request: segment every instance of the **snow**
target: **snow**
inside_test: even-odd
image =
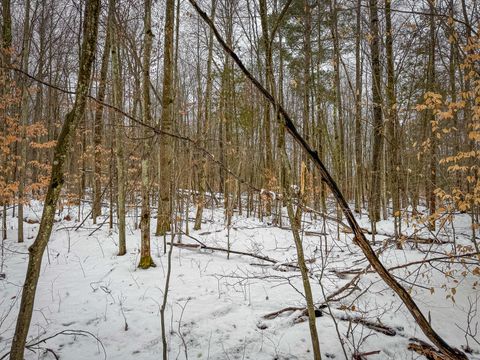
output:
[[[162,345],[159,312],[163,297],[167,259],[163,252],[163,238],[153,236],[154,223],[152,227],[152,250],[157,267],[146,270],[137,269],[140,241],[139,230],[134,230],[130,217],[127,232],[127,256],[117,257],[117,232],[108,229],[108,223],[90,235],[97,226],[88,219],[77,232],[76,210],[70,210],[71,221],[64,220],[67,210],[57,218],[43,262],[28,341],[32,343],[65,330],[82,330],[92,334],[59,335],[26,352],[26,359],[54,358],[41,349],[49,348],[63,359],[161,359]],[[313,359],[307,321],[297,323],[300,311],[286,312],[271,320],[263,319],[264,315],[288,307],[304,307],[301,274],[292,267],[274,265],[250,257],[231,254],[229,260],[224,252],[174,247],[172,258],[172,275],[166,315],[169,359],[251,359]],[[379,354],[369,355],[368,359],[413,359],[421,357],[407,349],[410,337],[415,337],[427,341],[398,297],[372,272],[361,276],[357,289],[348,296],[330,304],[333,319],[328,309],[316,320],[323,358],[345,359],[336,329],[337,325],[349,359],[354,351],[367,352],[380,350]],[[473,286],[480,278],[470,272],[478,265],[435,262],[435,267],[417,265],[399,269],[393,272],[406,288],[416,283],[410,292],[437,332],[451,345],[458,348],[466,345],[465,334],[469,304],[480,298],[478,287]],[[302,235],[306,258],[316,260],[308,264],[315,303],[322,303],[324,298],[351,280],[355,274],[339,275],[339,271],[364,269],[368,264],[359,250],[352,242],[350,234],[341,233],[337,239],[337,224],[313,219],[307,213],[305,230],[329,234],[325,236]],[[6,276],[0,283],[0,358],[8,352],[14,330],[28,258],[28,249],[38,230],[38,223],[25,223],[26,244],[16,244],[16,218],[8,218],[9,236],[5,243],[3,271]],[[294,263],[297,256],[290,230],[272,226],[265,222],[235,214],[230,232],[231,249],[263,255],[278,260],[280,264]],[[402,250],[397,250],[394,243],[385,243],[386,236],[377,236],[375,247],[385,265],[389,267],[443,254],[453,250],[450,244],[423,244],[416,248],[407,242]],[[227,234],[221,209],[213,210],[205,209],[202,230],[194,231],[190,222],[190,235],[211,246],[227,248]],[[346,317],[361,318],[386,325],[396,330],[396,336],[388,336],[357,323],[341,320]],[[454,219],[459,244],[468,245],[469,221],[465,214]],[[35,203],[26,209],[28,219],[33,220],[42,213],[40,204]],[[376,228],[383,233],[393,233],[393,226],[390,220],[380,222]],[[470,359],[480,359],[480,346],[469,338],[469,345],[475,352],[468,355]],[[369,228],[368,219],[364,216],[358,219],[362,226]],[[471,315],[472,328],[480,321],[480,316]],[[190,237],[182,236],[182,243],[197,244]],[[405,233],[413,233],[413,228],[404,224]],[[445,297],[451,294],[454,287],[454,300]],[[426,254],[427,250],[439,252],[431,255]],[[189,216],[195,216],[193,207]]]

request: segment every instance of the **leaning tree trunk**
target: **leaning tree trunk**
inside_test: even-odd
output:
[[[462,352],[450,346],[437,334],[410,295],[400,283],[391,275],[378,258],[375,252],[369,243],[354,216],[345,198],[323,163],[320,159],[317,152],[311,148],[310,144],[301,136],[288,113],[283,107],[261,84],[247,69],[236,53],[225,42],[213,23],[208,16],[198,5],[195,0],[188,0],[197,12],[211,28],[214,32],[215,36],[222,47],[235,62],[244,74],[249,80],[273,106],[277,108],[282,117],[285,128],[290,134],[296,143],[308,154],[309,158],[316,166],[323,180],[331,191],[338,203],[351,228],[358,245],[373,268],[385,282],[400,298],[415,320],[428,339],[438,347],[442,353],[451,359],[467,359],[466,355]]]
[[[10,356],[10,360],[23,360],[24,350],[32,316],[35,295],[41,268],[42,256],[49,240],[52,229],[56,207],[65,179],[64,174],[65,166],[74,133],[80,120],[84,115],[92,66],[94,58],[97,40],[98,24],[100,9],[100,0],[87,0],[84,17],[83,41],[81,51],[75,102],[71,111],[67,114],[55,148],[50,180],[38,233],[34,243],[29,248],[29,260],[15,332],[12,343]]]

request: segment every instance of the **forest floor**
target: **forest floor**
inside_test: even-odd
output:
[[[225,228],[222,209],[206,210],[201,231],[193,231],[191,222],[189,235],[211,247],[227,248],[228,238],[232,250],[266,256],[279,262],[274,264],[253,257],[222,252],[202,249],[173,247],[172,274],[166,314],[169,359],[313,359],[308,324],[301,310],[286,311],[271,319],[264,319],[265,315],[287,308],[305,306],[300,272],[295,268],[296,253],[292,235],[285,219],[283,228],[235,214],[230,231]],[[88,219],[78,231],[77,210],[72,209],[68,219],[66,210],[58,216],[42,266],[28,344],[62,333],[26,350],[26,359],[54,359],[53,352],[63,359],[161,359],[162,343],[159,311],[163,298],[167,259],[163,252],[164,239],[153,236],[154,222],[152,226],[152,251],[157,268],[138,270],[140,231],[133,229],[130,217],[127,233],[127,256],[117,257],[117,231],[108,229],[108,221],[99,229]],[[317,321],[322,357],[329,359],[345,359],[339,335],[347,355],[364,353],[364,359],[416,359],[422,356],[407,349],[411,338],[426,339],[396,295],[373,273],[364,271],[355,287],[336,296]],[[468,356],[472,359],[480,359],[480,334],[474,335],[480,321],[479,262],[466,257],[464,262],[443,260],[400,268],[392,272],[411,293],[438,333],[452,346],[465,349],[467,342],[473,351]],[[335,222],[312,218],[312,214],[305,214],[302,234],[315,302],[320,303],[351,280],[369,264],[348,233],[339,230]],[[16,244],[16,220],[10,213],[1,270],[6,278],[0,279],[0,358],[8,352],[14,330],[28,258],[28,249],[38,230],[38,223],[25,224],[26,243]],[[377,235],[375,249],[386,266],[391,267],[453,253],[453,244],[417,244],[407,241],[399,251],[388,236]],[[457,215],[453,223],[437,234],[438,239],[450,241],[455,230],[458,249],[468,252],[471,245],[468,215]],[[26,208],[28,220],[36,222],[41,214],[41,206],[37,203]],[[382,221],[376,226],[380,234],[393,234],[392,221]],[[187,244],[198,244],[194,239],[184,235],[175,239]],[[411,234],[416,231],[412,224],[403,224],[404,233]],[[362,226],[369,227],[365,214],[357,217]],[[425,229],[417,233],[423,237],[430,236]],[[472,336],[466,335],[468,325]]]

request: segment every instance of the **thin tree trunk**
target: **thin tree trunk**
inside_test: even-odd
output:
[[[92,213],[93,223],[96,224],[97,217],[101,215],[101,196],[102,192],[101,185],[102,158],[103,156],[101,146],[102,148],[103,111],[104,112],[103,106],[98,103],[95,110],[94,127],[94,177],[93,198]],[[110,4],[107,19],[107,27],[105,43],[103,53],[101,60],[100,76],[97,97],[99,101],[103,102],[105,98],[106,85],[109,63],[111,43],[112,41],[111,17],[115,15],[110,11]]]
[[[361,103],[362,95],[362,77],[361,70],[362,66],[361,61],[361,45],[360,41],[362,28],[361,27],[361,0],[357,0],[356,21],[355,61],[355,138],[355,212],[360,213],[361,211],[361,202],[363,191],[362,160],[363,157],[362,152],[362,107]]]
[[[268,19],[267,4],[266,0],[259,0],[259,9],[262,31],[262,35],[265,54],[265,74],[266,88],[273,93],[273,64],[271,44],[268,26]],[[267,180],[268,181],[268,177],[273,176],[272,172],[273,166],[272,144],[271,135],[271,118],[270,105],[268,101],[265,101],[264,110],[264,123],[265,145],[265,150],[266,154],[265,159],[265,165]]]
[[[126,255],[126,202],[125,197],[126,193],[125,186],[126,176],[125,163],[123,127],[124,127],[124,120],[121,115],[115,114],[115,149],[117,172],[117,211],[119,239],[119,247],[118,256]],[[123,101],[122,84],[120,64],[120,50],[117,38],[114,34],[113,29],[113,24],[115,24],[115,29],[119,29],[117,21],[112,19],[109,25],[112,26],[110,33],[112,44],[112,64],[113,86],[113,96],[114,106],[119,109],[123,109]],[[115,18],[114,10],[116,4],[116,0],[109,0],[109,18]]]
[[[401,221],[400,212],[399,169],[400,171],[399,154],[400,149],[398,145],[399,129],[397,110],[397,102],[395,88],[395,81],[393,49],[393,41],[391,11],[391,0],[385,0],[386,41],[387,75],[387,106],[386,110],[388,134],[389,141],[387,149],[389,162],[388,166],[389,170],[388,172],[390,180],[389,186],[392,200],[394,223],[394,233],[397,239],[397,248],[402,248],[401,242],[398,240],[398,236],[400,232],[400,225]]]
[[[434,215],[436,211],[436,196],[435,192],[437,187],[436,182],[436,166],[437,160],[436,155],[437,141],[434,123],[435,117],[433,110],[429,109],[427,112],[427,124],[429,127],[430,140],[429,157],[429,176],[427,176],[427,199],[430,219],[428,224],[431,231],[435,231],[435,222]],[[427,90],[434,93],[436,89],[435,78],[435,44],[436,40],[435,33],[435,5],[434,0],[428,0],[430,15],[429,17],[430,29],[429,56],[427,80]]]
[[[18,179],[19,183],[18,188],[18,242],[20,243],[24,242],[24,229],[23,231],[24,213],[25,193],[24,193],[26,178],[27,150],[27,134],[26,130],[28,123],[29,105],[29,95],[27,87],[27,80],[24,78],[21,83],[21,102],[20,106],[21,132],[20,148],[19,175]],[[30,0],[27,0],[25,4],[25,15],[23,33],[22,69],[24,72],[28,72],[28,65],[30,50],[31,39],[30,28]]]
[[[334,87],[335,100],[334,105],[334,123],[335,133],[334,156],[336,164],[337,180],[340,185],[340,188],[344,191],[346,190],[345,183],[345,170],[346,166],[345,155],[345,140],[344,117],[342,103],[342,98],[340,76],[340,64],[341,60],[340,55],[340,50],[338,29],[337,4],[337,0],[330,0],[331,22],[331,32],[333,40],[333,49]],[[341,211],[339,211],[339,215],[341,218]]]
[[[297,256],[297,263],[300,268],[305,296],[307,308],[310,333],[312,343],[314,359],[317,360],[321,360],[321,355],[317,329],[316,326],[316,319],[314,302],[309,279],[309,273],[305,261],[302,242],[300,237],[298,224],[300,224],[302,211],[301,211],[299,206],[296,212],[294,212],[290,197],[287,200],[287,209],[295,244]]]
[[[204,115],[205,119],[201,136],[204,141],[210,130],[211,105],[212,99],[212,92],[213,80],[212,73],[213,51],[213,32],[210,28],[209,33],[208,51],[207,66],[207,80],[205,92],[205,102]],[[207,159],[205,154],[202,154],[202,161],[200,166],[199,183],[199,189],[200,193],[197,205],[197,210],[195,218],[194,230],[200,230],[205,202],[206,181],[207,175]],[[216,0],[212,0],[210,18],[215,19],[216,4]],[[199,144],[205,146],[206,142],[201,140]]]
[[[2,39],[0,59],[2,60],[2,65],[9,66],[11,61],[10,53],[12,45],[12,30],[11,7],[11,0],[2,0],[2,15],[3,19],[2,24]],[[7,202],[8,204],[7,194],[5,194],[0,199],[0,203],[3,207],[2,216],[2,240],[7,239]],[[0,74],[4,76],[5,82],[9,81],[9,77],[8,70],[2,67]],[[6,89],[2,87],[1,91],[2,97],[6,93]],[[2,109],[3,117],[7,116],[6,109]],[[8,182],[8,174],[4,174],[7,180]],[[6,130],[6,121],[4,121],[4,125]],[[5,158],[5,169],[7,160]]]

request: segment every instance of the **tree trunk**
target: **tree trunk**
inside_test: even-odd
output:
[[[27,150],[28,142],[26,129],[28,125],[29,105],[29,95],[27,85],[27,79],[23,78],[21,82],[21,92],[20,115],[21,126],[20,127],[21,136],[20,145],[19,175],[18,179],[19,183],[18,188],[18,242],[20,243],[24,242],[24,232],[23,227],[24,217],[24,213],[23,209],[25,201],[25,193],[24,193],[26,178]],[[23,31],[22,69],[24,72],[28,72],[28,63],[30,51],[31,38],[30,29],[30,0],[27,0],[25,4],[25,15]]]
[[[2,0],[2,15],[3,19],[2,24],[2,41],[0,58],[3,66],[9,66],[11,61],[10,53],[12,45],[12,30],[11,7],[11,0]],[[0,203],[2,206],[2,232],[1,236],[4,241],[7,237],[7,206],[8,200],[6,194],[0,198]],[[0,74],[4,76],[5,81],[9,80],[8,70],[2,67]],[[6,89],[2,87],[1,91],[2,97],[6,93]],[[2,117],[7,116],[5,108],[2,112]],[[8,182],[8,174],[4,173],[6,180]],[[3,122],[6,129],[6,121]],[[5,158],[5,168],[7,161]],[[1,165],[4,166],[3,162]]]
[[[64,169],[73,136],[76,128],[85,111],[86,102],[97,40],[98,24],[100,9],[100,0],[88,0],[86,4],[82,46],[81,51],[75,102],[72,109],[67,115],[55,148],[50,181],[44,204],[43,212],[37,236],[33,244],[29,248],[29,260],[14,337],[12,342],[10,360],[23,360],[24,349],[32,315],[36,289],[38,282],[43,254],[51,234],[57,202],[64,183]]]
[[[115,120],[115,149],[117,172],[117,210],[119,241],[119,247],[118,256],[126,255],[126,202],[125,197],[126,193],[125,186],[126,178],[123,129],[124,121],[124,117],[118,114],[114,114]],[[112,58],[113,93],[114,106],[119,109],[123,109],[123,101],[122,84],[120,64],[120,50],[116,35],[113,29],[118,29],[118,24],[115,19],[108,25],[111,26],[110,33],[112,45],[112,50],[111,54]],[[116,4],[116,0],[109,0],[109,18],[115,18],[114,10]],[[113,28],[113,23],[116,26]]]
[[[429,128],[430,139],[429,158],[429,176],[427,176],[427,198],[430,220],[429,218],[428,226],[431,231],[435,231],[435,221],[434,217],[436,210],[436,196],[435,191],[437,187],[436,182],[436,165],[437,161],[436,154],[437,141],[434,123],[435,121],[435,116],[433,110],[429,109],[427,112],[427,120]],[[435,44],[436,40],[435,33],[435,5],[434,0],[428,0],[430,13],[429,17],[430,29],[429,54],[429,64],[427,77],[427,91],[435,92],[436,88],[435,79]]]
[[[333,40],[333,57],[334,79],[334,92],[335,96],[334,109],[334,127],[335,135],[334,154],[337,181],[340,185],[340,188],[344,191],[346,190],[345,181],[345,171],[346,167],[345,154],[345,140],[344,117],[342,103],[342,99],[340,75],[340,64],[341,60],[338,29],[337,2],[336,0],[330,0],[331,24],[331,33]],[[337,214],[341,217],[341,211]]]
[[[369,206],[370,219],[373,225],[380,220],[380,197],[382,159],[383,139],[383,124],[382,109],[381,86],[380,44],[379,39],[379,28],[378,19],[377,0],[370,0],[370,6],[371,44],[372,81],[373,131],[373,148],[372,153],[371,180],[371,184]]]
[[[167,0],[165,14],[164,59],[163,69],[164,73],[163,80],[162,109],[162,115],[161,130],[168,132],[172,132],[173,127],[174,107],[174,41],[175,4],[174,0]],[[157,236],[164,235],[171,230],[171,210],[172,212],[171,199],[172,163],[173,149],[172,138],[168,136],[162,136],[160,144],[159,193],[159,201],[156,232]]]
[[[267,4],[266,0],[259,0],[259,11],[261,22],[263,43],[265,54],[265,81],[266,87],[270,92],[274,92],[272,87],[273,83],[273,64],[271,44],[268,26],[268,17]],[[266,182],[269,182],[269,177],[273,176],[272,172],[273,168],[272,142],[271,137],[271,118],[270,105],[268,101],[265,101],[264,110],[264,123],[265,145],[265,151],[266,155],[265,158]]]
[[[151,216],[150,201],[150,156],[151,148],[150,143],[151,141],[150,136],[152,135],[148,129],[144,126],[143,133],[143,144],[141,164],[141,186],[142,204],[140,225],[141,231],[141,253],[138,268],[147,269],[155,265],[151,256],[150,243],[150,220]],[[143,77],[142,91],[143,109],[143,122],[149,126],[151,122],[150,85],[150,69],[152,42],[154,36],[151,27],[151,16],[152,0],[145,0],[144,28],[145,32],[144,39],[143,67],[142,71]]]
[[[361,103],[362,95],[362,79],[361,46],[360,42],[361,36],[361,0],[357,0],[356,19],[355,61],[355,181],[355,212],[360,213],[361,211],[361,202],[363,191],[362,158],[362,107]]]
[[[392,200],[394,223],[394,233],[397,238],[400,233],[401,216],[400,211],[399,171],[400,170],[399,155],[400,148],[398,147],[399,127],[397,112],[397,104],[395,88],[395,81],[393,47],[392,22],[391,19],[391,0],[385,0],[386,41],[387,73],[387,106],[386,110],[388,133],[389,142],[387,150],[389,162],[388,166],[389,170],[388,172],[390,180],[390,192]],[[401,248],[402,246],[400,241],[397,241],[397,248]]]
[[[212,73],[213,51],[213,33],[211,29],[209,31],[208,53],[207,66],[207,80],[205,92],[204,121],[200,144],[204,146],[206,145],[205,139],[210,131],[211,104],[212,100],[212,90],[213,80]],[[207,160],[206,155],[202,153],[202,160],[200,165],[199,178],[199,198],[197,202],[197,210],[195,218],[194,230],[200,230],[205,202],[206,181],[207,175]],[[213,20],[215,18],[216,4],[216,0],[212,0],[212,5],[210,16]]]
[[[103,105],[97,104],[95,109],[94,128],[94,177],[93,198],[92,213],[93,223],[96,224],[97,217],[101,215],[101,197],[102,191],[101,186],[102,156],[102,144],[103,114]],[[109,9],[107,17],[107,26],[105,42],[103,53],[101,60],[100,76],[98,88],[97,99],[102,102],[104,101],[105,97],[106,84],[109,64],[110,51],[112,39],[111,19],[114,15],[109,4]]]

